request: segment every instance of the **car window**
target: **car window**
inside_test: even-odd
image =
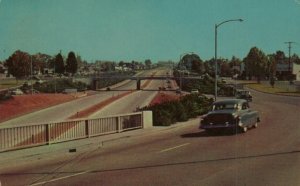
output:
[[[238,105],[236,104],[214,104],[212,110],[221,110],[234,109],[238,109]]]
[[[243,103],[242,106],[242,110],[248,109],[248,104],[247,103]]]

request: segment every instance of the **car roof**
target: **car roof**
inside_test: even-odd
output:
[[[235,91],[240,92],[250,92],[250,91],[242,89],[238,89]]]
[[[212,104],[241,104],[247,101],[243,99],[226,99],[224,100],[216,101]]]

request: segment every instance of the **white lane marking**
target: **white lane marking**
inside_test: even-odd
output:
[[[57,178],[50,180],[46,181],[33,184],[29,185],[31,186],[42,185],[47,183],[54,182],[59,180],[66,179],[72,177],[73,177],[84,174],[89,173],[89,171],[84,171],[86,172],[82,172],[75,174],[71,175],[58,178]]]
[[[190,144],[191,143],[187,143],[173,147],[169,148],[159,151],[159,153],[165,152],[179,148]]]

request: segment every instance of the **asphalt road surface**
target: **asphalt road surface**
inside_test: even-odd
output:
[[[3,169],[0,168],[0,180],[3,185],[120,185],[196,185],[255,186],[275,185],[290,186],[300,185],[300,127],[299,123],[300,117],[299,112],[300,98],[270,95],[252,91],[253,101],[249,106],[261,112],[261,122],[257,129],[248,130],[245,134],[218,134],[211,136],[198,128],[199,119],[192,120],[185,125],[178,125],[162,128],[159,132],[118,140],[106,146],[91,148],[83,152],[58,155],[54,158],[50,158],[28,162]]]
[[[119,114],[130,113],[134,112],[137,108],[141,108],[148,105],[152,100],[155,96],[159,90],[159,87],[164,87],[166,88],[168,84],[165,80],[151,80],[149,84],[142,90],[136,91],[110,104],[105,107],[97,112],[91,115],[90,117],[97,117],[111,115]],[[157,70],[155,75],[160,76],[166,75],[167,74],[165,73],[170,71],[167,69],[159,69],[161,70]],[[136,85],[135,81],[134,83],[124,85],[124,86],[118,88],[118,90],[123,89],[132,89],[134,85],[135,87]]]

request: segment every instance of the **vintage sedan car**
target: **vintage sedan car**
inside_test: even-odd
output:
[[[248,101],[243,99],[225,99],[227,100],[217,101],[213,103],[211,110],[208,114],[204,115],[201,119],[200,127],[198,128],[204,129],[209,133],[217,130],[221,130],[230,129],[233,131],[237,131],[246,132],[250,128],[254,127],[255,128],[257,127],[260,120],[258,111],[251,110],[249,107]]]
[[[250,91],[242,89],[237,89],[236,91],[236,95],[235,93],[237,99],[244,99],[248,101],[252,101],[252,96],[250,92]]]

